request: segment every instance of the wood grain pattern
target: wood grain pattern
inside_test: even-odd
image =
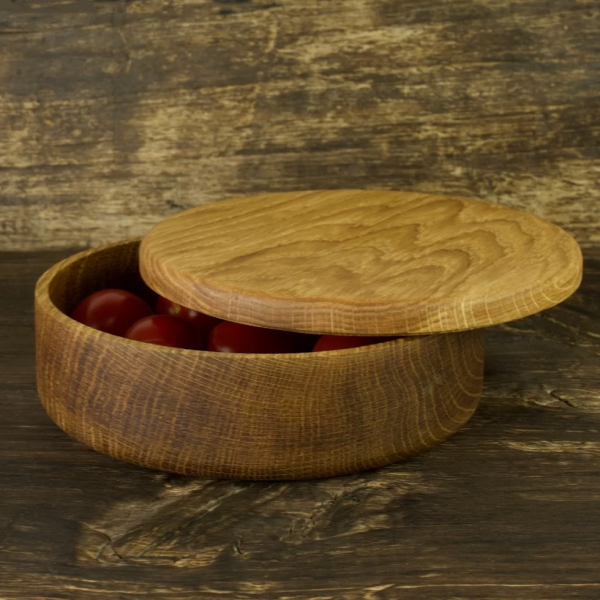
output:
[[[377,470],[337,478],[290,482],[230,482],[169,475],[124,463],[92,451],[68,437],[47,416],[36,394],[32,297],[36,280],[46,269],[73,252],[0,253],[0,591],[1,599],[108,600],[146,598],[150,600],[281,600],[399,600],[595,600],[600,590],[600,481],[598,433],[600,429],[600,249],[585,251],[584,281],[576,294],[560,305],[535,316],[486,330],[486,377],[480,406],[464,428],[443,444],[412,459]]]
[[[86,247],[143,236],[152,225],[182,209],[241,195],[302,189],[353,188],[404,189],[482,199],[531,212],[566,228],[585,246],[600,240],[600,143],[598,52],[600,17],[597,0],[459,0],[254,0],[250,1],[172,0],[98,2],[59,0],[33,2],[3,0],[0,11],[0,249]]]
[[[293,479],[332,476],[382,466],[424,450],[447,438],[469,419],[481,395],[483,364],[483,331],[405,339],[344,351],[278,355],[238,355],[174,349],[131,341],[87,328],[63,314],[90,292],[132,280],[134,289],[140,282],[137,261],[138,241],[80,254],[54,267],[40,279],[36,292],[38,388],[44,406],[55,422],[69,434],[100,452],[144,466],[186,474],[243,479]]]
[[[573,293],[581,281],[582,257],[576,241],[561,229],[528,214],[472,200],[416,193],[350,190],[280,193],[232,200],[186,211],[155,226],[143,239],[140,249],[141,275],[152,289],[176,302],[222,318],[261,326],[316,333],[379,335],[436,333],[478,328],[517,319],[556,305]]]

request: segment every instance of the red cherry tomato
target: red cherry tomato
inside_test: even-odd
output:
[[[184,320],[192,324],[198,333],[203,336],[207,336],[210,332],[221,320],[193,309],[187,308],[175,303],[168,299],[159,296],[154,310],[158,314],[170,315]]]
[[[365,346],[389,341],[397,338],[389,337],[377,337],[355,336],[346,336],[324,335],[323,334],[314,346],[313,351],[316,352],[337,350],[353,348]]]
[[[192,327],[183,320],[167,315],[153,315],[144,318],[138,321],[129,328],[125,334],[126,338],[143,342],[165,346],[189,349],[203,349],[203,347],[199,347],[199,342]]]
[[[217,352],[236,353],[287,353],[294,352],[293,339],[290,333],[277,330],[273,330],[225,321],[223,321],[213,329],[209,337],[208,350]]]
[[[152,314],[152,309],[143,299],[127,291],[118,289],[104,289],[88,296],[77,306],[71,315],[73,319],[90,327],[115,335],[122,336],[133,323],[147,316]]]

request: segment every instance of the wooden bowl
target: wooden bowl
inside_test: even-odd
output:
[[[86,327],[67,316],[86,295],[105,287],[117,287],[148,295],[138,270],[138,240],[80,253],[52,267],[38,282],[35,295],[38,387],[41,400],[50,417],[68,434],[96,450],[122,460],[157,469],[207,477],[249,479],[295,479],[334,476],[382,466],[432,447],[450,436],[469,419],[477,405],[482,387],[484,340],[483,329],[400,339],[362,348],[329,352],[277,355],[225,354],[168,348],[124,339]]]

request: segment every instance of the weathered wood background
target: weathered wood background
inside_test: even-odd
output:
[[[298,189],[354,187],[410,189],[473,196],[524,209],[566,226],[585,246],[599,240],[600,202],[600,5],[597,0],[327,0],[161,0],[121,2],[0,0],[0,248],[9,250],[85,246],[142,235],[158,220],[183,208],[247,193]]]

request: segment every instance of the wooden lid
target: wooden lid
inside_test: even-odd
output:
[[[560,228],[528,214],[478,201],[419,193],[384,191],[335,190],[270,194],[215,203],[185,211],[156,225],[145,237],[140,248],[141,275],[152,289],[176,302],[224,319],[260,326],[318,333],[369,335],[421,334],[478,328],[517,319],[558,304],[575,291],[581,281],[582,259],[578,243]]]

